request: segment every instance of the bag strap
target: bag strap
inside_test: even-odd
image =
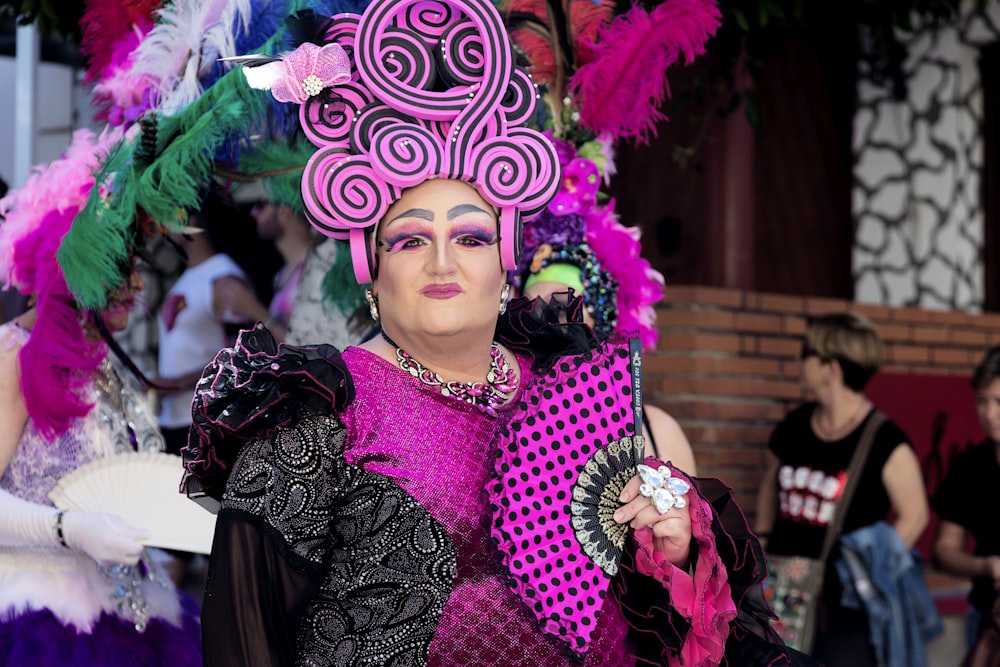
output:
[[[867,460],[876,435],[879,429],[886,420],[886,416],[878,408],[874,408],[867,421],[847,471],[847,481],[842,494],[838,501],[832,519],[828,525],[820,557],[821,562],[826,561],[836,541],[839,537],[844,520],[858,482],[862,468]]]

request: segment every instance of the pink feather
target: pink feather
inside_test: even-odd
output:
[[[104,77],[106,68],[113,61],[115,45],[136,26],[152,25],[154,11],[162,5],[162,0],[87,0],[86,8],[80,23],[83,32],[81,50],[88,62],[86,81],[91,82]]]
[[[46,258],[54,258],[62,237],[68,229],[77,211],[73,208],[65,211],[51,211],[34,232],[19,242],[15,250],[15,259],[26,265],[32,265],[50,275],[35,277],[40,287],[36,292],[37,320],[29,338],[18,354],[21,370],[20,385],[28,413],[40,434],[50,440],[69,429],[74,419],[86,416],[94,405],[88,388],[106,351],[102,341],[88,339],[61,272],[53,261],[49,263]]]
[[[638,333],[646,350],[656,350],[658,335],[656,320],[655,304],[661,300],[664,286],[664,277],[652,268],[647,260],[641,257],[640,230],[636,227],[626,227],[620,223],[615,212],[615,203],[612,199],[606,206],[595,208],[586,218],[586,239],[602,267],[610,273],[618,283],[616,302],[618,313],[617,333],[632,335]]]
[[[37,297],[37,319],[29,340],[20,351],[21,387],[29,415],[41,433],[49,438],[68,429],[73,419],[87,414],[93,405],[88,385],[107,349],[99,339],[90,340],[85,333],[80,318],[57,261],[57,251],[77,212],[85,203],[95,181],[94,173],[103,157],[122,136],[121,130],[107,130],[97,137],[87,128],[74,132],[72,143],[60,159],[33,168],[24,185],[12,191],[0,201],[0,212],[4,216],[0,229],[0,282]]]
[[[719,26],[721,15],[714,0],[667,0],[650,13],[638,5],[619,16],[602,30],[594,50],[593,60],[579,69],[572,78],[569,89],[575,98],[581,115],[581,123],[599,134],[606,132],[618,137],[629,137],[645,144],[656,132],[656,124],[667,117],[659,110],[669,92],[666,71],[682,57],[687,64],[705,51],[705,44]]]

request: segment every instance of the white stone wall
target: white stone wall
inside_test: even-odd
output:
[[[862,74],[857,87],[858,107],[854,123],[854,184],[852,210],[856,226],[853,262],[856,301],[897,306],[909,305],[929,308],[979,310],[984,300],[982,262],[983,222],[979,180],[982,166],[982,88],[978,71],[979,48],[1000,38],[1000,2],[993,2],[984,13],[968,13],[955,27],[903,37],[908,54],[903,66],[908,85],[908,100],[894,101],[887,86],[876,86]]]

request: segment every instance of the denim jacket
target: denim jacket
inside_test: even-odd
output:
[[[840,555],[835,565],[844,589],[842,604],[846,607],[863,609],[868,616],[870,638],[880,667],[928,667],[923,644],[943,633],[944,628],[925,583],[918,554],[907,549],[894,528],[883,520],[841,536]]]

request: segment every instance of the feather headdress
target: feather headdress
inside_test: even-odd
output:
[[[551,264],[579,267],[585,302],[601,333],[638,331],[645,347],[654,349],[657,339],[654,304],[660,300],[665,280],[640,256],[639,229],[622,226],[614,210],[614,203],[599,192],[601,175],[606,185],[614,172],[614,145],[622,139],[645,141],[664,117],[660,109],[667,91],[667,70],[682,58],[689,62],[704,50],[705,42],[718,26],[720,14],[713,0],[666,0],[650,12],[637,3],[623,15],[612,16],[613,3],[569,0],[509,0],[503,5],[515,40],[530,63],[528,68],[546,88],[545,97],[554,141],[563,166],[563,184],[545,213],[525,225],[525,253],[516,278],[522,284]],[[563,271],[548,275],[571,279]]]
[[[93,311],[104,307],[109,290],[121,282],[123,271],[145,236],[158,231],[178,230],[186,220],[186,212],[197,208],[212,177],[218,149],[234,136],[242,136],[259,121],[266,107],[264,97],[249,89],[240,71],[232,71],[181,112],[172,116],[160,118],[151,117],[141,133],[117,147],[103,164],[97,178],[100,187],[88,199],[59,250],[59,258],[69,286],[80,305]],[[103,252],[93,253],[95,247],[102,248]]]
[[[73,419],[87,414],[92,406],[85,391],[105,352],[103,345],[90,340],[84,331],[80,314],[66,284],[61,267],[56,259],[57,250],[95,183],[94,173],[100,161],[120,135],[120,131],[109,131],[97,136],[83,128],[74,133],[73,142],[64,156],[48,165],[36,166],[24,185],[0,200],[4,220],[0,228],[0,273],[5,285],[14,285],[20,292],[36,296],[37,321],[30,337],[19,353],[21,368],[21,387],[28,413],[39,432],[48,439],[68,429]]]
[[[593,60],[577,70],[568,86],[580,112],[580,122],[595,132],[645,141],[654,133],[656,124],[666,118],[659,109],[669,91],[666,73],[682,56],[688,63],[704,52],[706,42],[719,26],[721,14],[712,0],[667,0],[650,12],[637,5],[602,29],[594,49]]]

